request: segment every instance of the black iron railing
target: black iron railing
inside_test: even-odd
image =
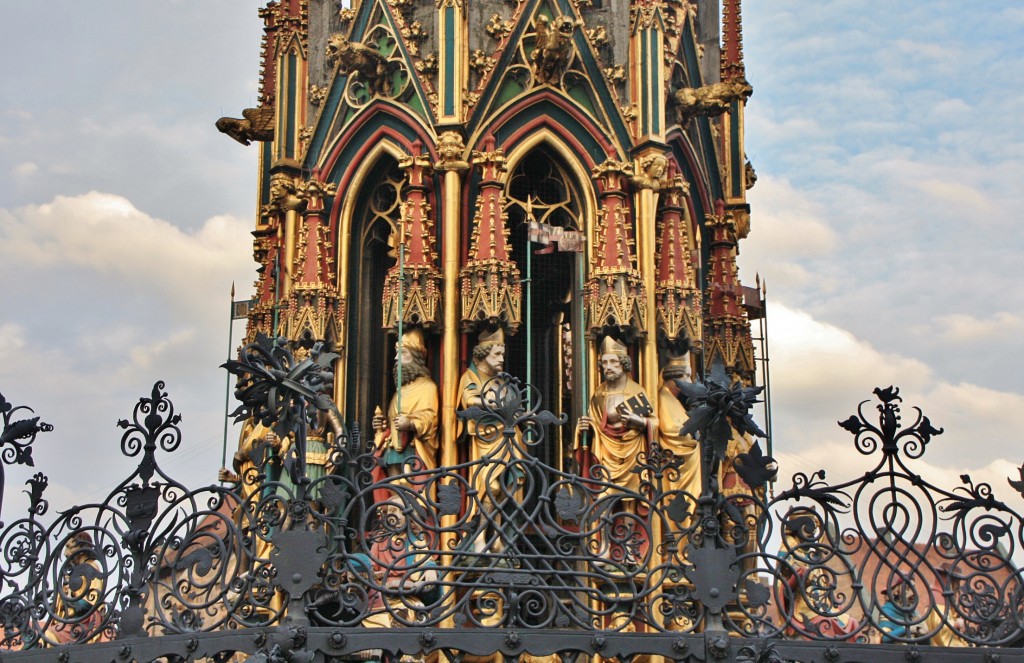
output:
[[[284,346],[263,341],[228,368],[240,376],[241,418],[251,423],[236,462],[237,484],[190,490],[162,472],[159,459],[179,446],[178,416],[159,382],[122,425],[121,452],[140,459],[137,470],[102,502],[77,506],[48,521],[44,475],[30,479],[28,513],[3,529],[0,608],[3,660],[183,660],[251,654],[254,661],[346,660],[441,654],[454,662],[470,655],[632,658],[653,654],[677,660],[901,660],[1003,656],[1020,660],[1024,621],[1024,576],[1013,560],[1024,540],[1024,521],[986,486],[969,481],[950,492],[931,485],[912,469],[939,431],[917,410],[912,424],[902,422],[897,389],[875,390],[879,403],[840,423],[874,465],[855,480],[829,486],[823,473],[797,475],[769,501],[762,486],[774,475],[773,462],[741,436],[758,432],[746,413],[757,392],[710,380],[707,385],[678,385],[692,417],[686,429],[700,440],[703,481],[688,490],[678,487],[684,461],[654,443],[635,460],[641,488],[627,491],[596,467],[573,474],[545,465],[536,458],[549,428],[565,421],[541,409],[537,395],[506,374],[486,386],[483,406],[460,413],[493,448],[481,460],[430,470],[412,458],[398,474],[384,475],[374,444],[343,428],[325,392],[331,357],[315,352],[298,362]],[[22,460],[42,423],[18,424],[5,415],[4,442],[17,439]],[[313,442],[327,445],[327,460],[318,469],[305,464]],[[725,462],[737,473],[728,489],[719,484]]]

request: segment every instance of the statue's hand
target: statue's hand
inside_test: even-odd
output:
[[[634,413],[630,413],[625,416],[625,425],[629,428],[637,430],[643,430],[646,426],[646,418]]]
[[[415,427],[412,419],[405,415],[399,414],[394,419],[395,426],[398,430],[407,431],[414,431]]]
[[[591,432],[592,428],[592,419],[588,416],[582,416],[578,419],[577,426],[577,434],[582,433],[587,433]]]
[[[239,483],[241,480],[239,476],[226,468],[220,468],[218,475],[218,480],[222,482],[233,483]]]
[[[383,415],[375,415],[372,419],[372,425],[373,429],[377,432],[383,431],[385,427],[385,419]]]
[[[279,437],[274,433],[272,431],[268,431],[264,437],[264,441],[268,443],[271,448],[276,451],[280,449],[281,445],[281,441]]]

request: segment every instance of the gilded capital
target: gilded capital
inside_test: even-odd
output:
[[[499,148],[495,149],[495,143],[493,138],[489,137],[484,142],[484,151],[472,151],[472,165],[481,167],[483,179],[497,180],[500,173],[506,171],[504,151]]]
[[[418,154],[403,156],[398,162],[398,166],[410,173],[410,184],[415,185],[419,185],[423,183],[416,180],[418,175],[428,174],[432,169],[432,163],[427,155]]]
[[[663,200],[662,204],[666,206],[677,206],[681,207],[685,205],[685,200],[689,197],[690,189],[690,184],[684,180],[681,174],[677,171],[673,169],[671,176],[664,180],[663,187]]]
[[[305,206],[306,202],[304,194],[304,187],[302,181],[286,173],[276,173],[271,176],[269,188],[270,200],[265,211],[269,213],[277,213],[287,211],[301,211]]]
[[[312,179],[304,182],[300,196],[308,203],[316,207],[322,207],[323,199],[333,197],[337,192],[337,184],[329,182],[323,182]]]
[[[621,190],[624,184],[624,180],[633,174],[632,165],[627,162],[618,161],[613,159],[608,159],[593,168],[591,173],[595,180],[597,180],[604,191],[613,190]]]
[[[467,170],[470,164],[463,157],[466,150],[462,137],[456,131],[445,131],[438,137],[437,150],[440,159],[433,165],[437,171],[452,171],[461,172]]]
[[[657,191],[666,184],[665,173],[669,162],[664,155],[656,153],[638,158],[635,163],[634,174],[630,179],[631,183],[638,189],[648,189]]]

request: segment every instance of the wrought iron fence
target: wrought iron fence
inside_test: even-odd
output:
[[[324,392],[331,379],[327,353],[296,360],[284,345],[263,340],[227,366],[239,376],[240,418],[251,423],[236,462],[236,484],[191,490],[163,473],[159,459],[179,447],[179,417],[159,381],[121,425],[121,453],[140,459],[136,471],[101,502],[77,506],[47,521],[46,478],[41,473],[30,479],[28,513],[3,528],[0,608],[3,660],[226,660],[237,652],[255,661],[352,660],[503,655],[516,661],[590,656],[627,661],[651,655],[691,661],[886,660],[1023,657],[1024,578],[1013,560],[1024,540],[1024,521],[985,485],[970,482],[950,491],[929,484],[912,469],[939,431],[918,409],[911,424],[903,422],[898,389],[877,389],[874,409],[865,402],[841,426],[854,436],[854,447],[874,465],[855,480],[829,486],[823,472],[797,475],[770,500],[763,487],[774,474],[773,461],[745,443],[728,463],[741,482],[722,487],[723,462],[744,433],[757,431],[747,412],[757,392],[711,379],[707,385],[676,385],[691,414],[686,430],[700,441],[701,483],[679,488],[685,461],[654,443],[635,460],[640,489],[626,490],[598,467],[560,471],[537,460],[549,428],[566,422],[541,408],[537,394],[505,374],[486,385],[484,404],[459,414],[492,449],[479,460],[430,470],[414,458],[388,477],[372,442],[344,427]],[[16,409],[1,398],[7,463],[28,458],[31,441],[46,425],[12,421]],[[323,466],[306,465],[312,445],[329,442]]]

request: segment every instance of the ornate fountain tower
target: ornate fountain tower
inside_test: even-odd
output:
[[[343,9],[336,0],[277,0],[259,11],[265,22],[259,106],[222,131],[260,144],[259,206],[254,245],[259,277],[247,334],[284,335],[298,344],[327,340],[338,354],[334,396],[347,422],[368,429],[375,410],[390,399],[394,343],[388,332],[420,328],[431,374],[439,388],[440,462],[455,463],[457,385],[479,335],[502,327],[507,348],[505,370],[537,386],[548,408],[578,418],[598,381],[598,343],[609,333],[625,344],[633,360],[633,376],[648,393],[656,393],[667,354],[689,346],[695,374],[717,361],[748,383],[754,379],[753,349],[736,266],[738,245],[751,229],[746,193],[754,179],[743,149],[743,112],[751,89],[744,77],[739,0],[361,0]],[[569,440],[558,438],[549,453],[552,462],[564,456]]]

